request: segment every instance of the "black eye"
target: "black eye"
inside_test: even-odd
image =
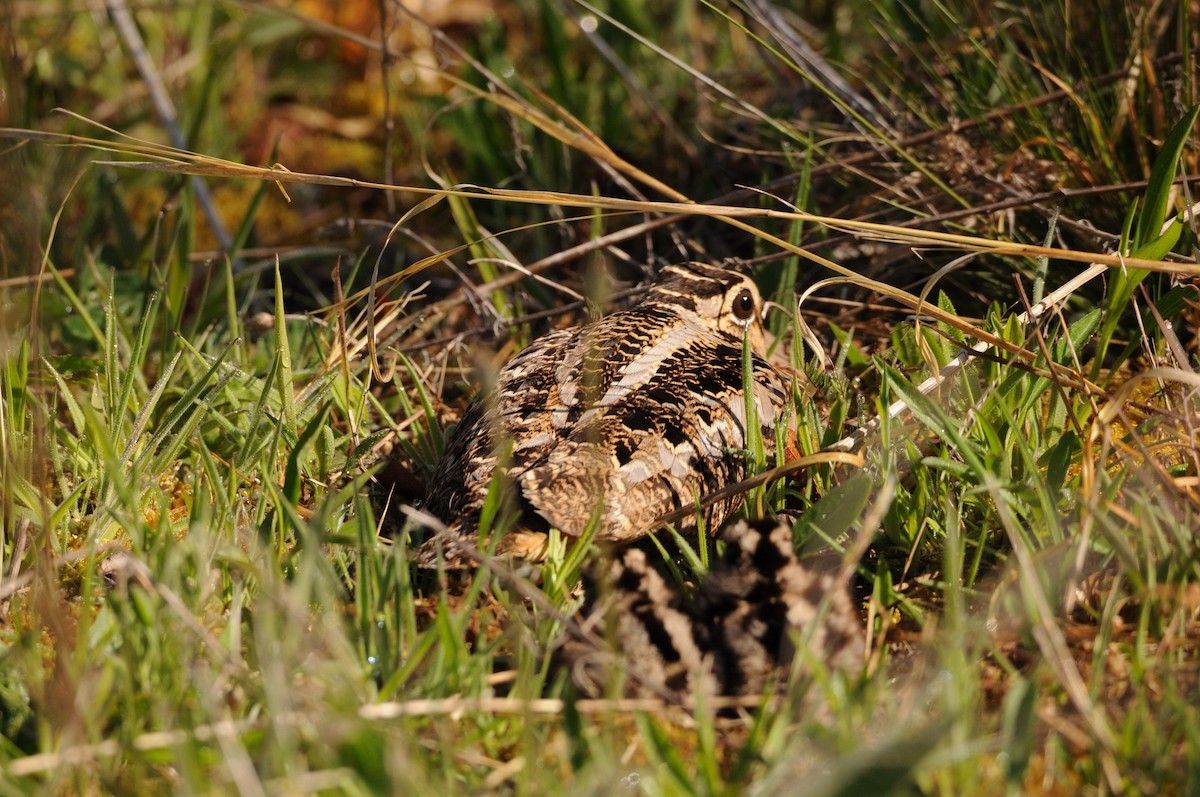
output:
[[[743,288],[733,300],[732,311],[735,317],[744,321],[750,319],[754,313],[755,307],[754,297],[748,288]]]

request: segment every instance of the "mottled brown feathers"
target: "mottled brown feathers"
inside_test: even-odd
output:
[[[554,527],[569,537],[581,536],[594,512],[600,511],[598,539],[618,541],[638,538],[666,513],[695,503],[697,498],[738,481],[746,474],[745,398],[743,388],[743,339],[748,339],[752,352],[755,412],[769,452],[773,447],[775,426],[789,395],[789,381],[767,362],[761,318],[762,300],[752,281],[740,273],[701,264],[668,267],[638,305],[585,326],[552,332],[535,341],[501,369],[492,393],[473,402],[457,427],[435,473],[423,508],[446,523],[449,532],[432,536],[417,553],[420,565],[464,566],[473,562],[462,543],[474,544],[482,508],[494,475],[501,479],[509,510],[517,515],[516,529],[526,536],[519,555],[501,538],[496,551],[537,559],[539,546],[528,541]],[[704,519],[715,529],[736,506],[734,499],[708,507]]]
[[[813,659],[830,667],[854,670],[862,667],[864,649],[861,622],[844,583],[838,583],[833,574],[812,571],[797,562],[788,523],[738,521],[721,532],[727,549],[689,598],[652,568],[644,551],[627,547],[610,560],[594,562],[585,581],[586,606],[580,613],[580,624],[603,643],[572,636],[563,644],[558,657],[582,692],[592,696],[608,695],[616,683],[622,695],[686,701],[705,696],[752,696],[762,694],[769,683],[782,683],[796,654],[795,644],[802,644]]]

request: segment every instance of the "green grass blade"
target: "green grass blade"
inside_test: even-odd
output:
[[[1146,191],[1142,211],[1138,219],[1134,244],[1137,249],[1145,247],[1158,237],[1166,219],[1167,207],[1174,177],[1187,142],[1200,110],[1200,103],[1191,107],[1169,133],[1155,161]]]
[[[137,416],[121,455],[121,461],[128,461],[138,440],[145,429],[164,391],[169,384],[174,371],[180,360],[183,352],[177,352],[162,373],[150,392]]]
[[[297,424],[294,403],[294,394],[291,351],[287,331],[287,325],[283,295],[283,284],[279,264],[276,260],[274,272],[275,283],[274,290],[274,326],[276,346],[275,352],[279,364],[276,373],[276,382],[285,428],[293,438],[296,434]]]

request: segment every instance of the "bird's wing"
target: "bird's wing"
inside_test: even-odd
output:
[[[426,510],[453,527],[458,526],[471,533],[487,494],[500,456],[509,456],[510,467],[519,467],[544,458],[561,436],[552,429],[549,418],[560,402],[554,382],[553,369],[543,366],[548,362],[561,361],[573,338],[573,330],[560,330],[541,337],[514,357],[501,371],[494,388],[473,401],[454,430],[432,478],[424,505]]]
[[[638,537],[665,513],[693,504],[697,498],[741,479],[745,471],[745,409],[740,350],[722,338],[694,337],[690,346],[676,350],[658,365],[655,378],[641,382],[617,402],[595,405],[584,412],[579,423],[540,460],[517,476],[525,500],[552,525],[570,535],[581,535],[598,503],[604,506],[599,538],[620,540]],[[788,394],[782,378],[770,365],[755,357],[755,404],[767,451],[773,450],[773,427]],[[726,501],[706,513],[710,522],[718,523],[733,506]]]

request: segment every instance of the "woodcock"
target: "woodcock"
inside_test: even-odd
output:
[[[790,381],[766,360],[762,296],[747,275],[708,265],[692,263],[667,267],[639,304],[583,326],[551,332],[524,349],[499,372],[493,393],[473,401],[458,424],[431,481],[424,509],[444,522],[447,530],[432,535],[417,552],[419,565],[459,567],[473,564],[472,548],[488,545],[477,538],[481,511],[495,475],[519,519],[494,545],[497,556],[537,560],[544,557],[548,529],[578,538],[598,511],[597,539],[622,542],[642,536],[670,511],[694,505],[698,498],[741,480],[747,473],[746,405],[743,374],[743,341],[747,339],[751,354],[753,405],[769,457],[773,455],[776,425],[789,398]],[[737,507],[740,497],[711,504],[703,514],[708,529],[713,530]]]

